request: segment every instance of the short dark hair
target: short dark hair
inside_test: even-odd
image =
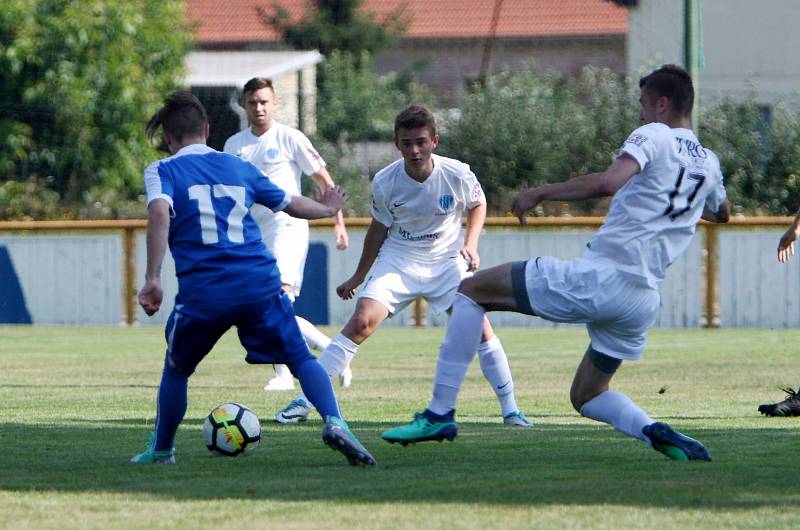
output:
[[[160,127],[178,142],[182,141],[185,137],[204,134],[208,121],[206,110],[198,98],[188,91],[176,91],[167,97],[162,108],[153,115],[147,124],[146,131],[148,138],[152,139]]]
[[[245,84],[243,88],[243,95],[246,95],[248,93],[265,88],[270,88],[274,93],[274,88],[272,80],[268,78],[260,77],[250,78]]]
[[[398,114],[395,120],[394,129],[395,138],[400,128],[411,129],[426,127],[430,130],[432,137],[436,135],[436,126],[434,116],[426,107],[418,105],[412,105],[407,108]]]
[[[666,97],[671,101],[674,111],[678,114],[684,116],[689,115],[692,111],[694,100],[694,92],[692,80],[688,72],[682,67],[671,64],[667,64],[640,79],[639,85],[642,90],[655,97]]]

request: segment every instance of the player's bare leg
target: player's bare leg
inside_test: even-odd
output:
[[[710,456],[701,443],[680,433],[665,423],[655,422],[626,395],[609,389],[610,382],[621,361],[596,351],[590,346],[583,358],[575,375],[570,392],[570,398],[574,408],[583,416],[609,424],[622,433],[643,441],[673,460],[711,460]]]

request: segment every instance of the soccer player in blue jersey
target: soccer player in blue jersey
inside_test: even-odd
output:
[[[167,350],[157,401],[156,429],[144,451],[130,459],[135,463],[175,463],[173,440],[187,408],[188,379],[222,334],[235,325],[249,364],[285,363],[324,419],[323,442],[344,454],[351,464],[375,464],[375,460],[350,431],[341,414],[328,375],[308,349],[295,320],[291,302],[281,288],[280,275],[273,257],[262,243],[259,228],[248,212],[254,203],[304,219],[331,217],[341,209],[347,196],[340,188],[327,188],[319,203],[299,195],[290,195],[271,183],[258,168],[232,155],[218,152],[205,145],[209,130],[206,112],[199,100],[187,91],[170,94],[161,110],[147,124],[147,134],[152,138],[160,127],[171,156],[150,165],[145,172],[148,206],[146,280],[137,300],[149,316],[160,310],[163,296],[160,280],[161,265],[168,243],[174,259],[179,288],[166,328]]]

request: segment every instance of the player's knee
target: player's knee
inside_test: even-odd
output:
[[[374,325],[369,315],[361,312],[357,312],[352,317],[343,331],[345,336],[357,343],[359,343],[373,332]]]
[[[474,301],[478,302],[477,298],[479,298],[479,285],[474,276],[462,280],[458,288],[458,292],[468,297]]]

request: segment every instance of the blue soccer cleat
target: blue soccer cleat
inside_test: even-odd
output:
[[[682,461],[689,460],[696,460],[711,461],[711,456],[705,447],[698,441],[682,434],[674,429],[667,423],[656,422],[644,427],[642,431],[651,441],[654,449],[666,455],[669,459]]]

